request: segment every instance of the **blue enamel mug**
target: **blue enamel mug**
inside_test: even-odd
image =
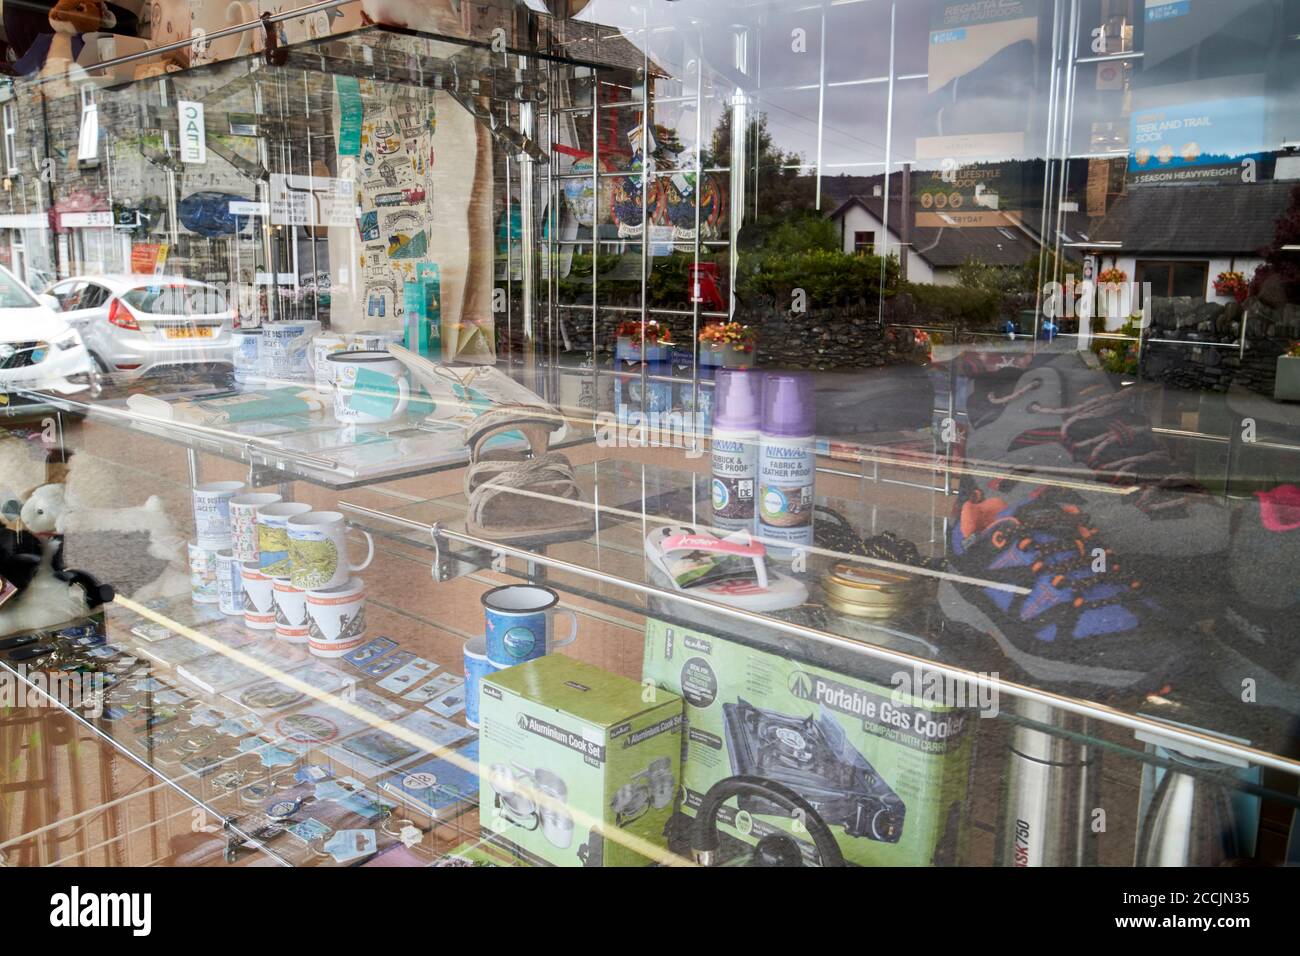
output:
[[[508,667],[541,657],[558,647],[572,643],[577,634],[577,618],[570,610],[558,608],[559,596],[553,589],[534,585],[506,585],[489,590],[480,597],[485,613],[485,634],[487,658],[499,668]],[[567,636],[558,640],[555,635],[555,618],[562,615],[568,617],[570,624]]]

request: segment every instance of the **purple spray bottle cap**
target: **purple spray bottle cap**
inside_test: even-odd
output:
[[[713,427],[737,431],[758,430],[761,420],[761,403],[762,373],[744,369],[720,369],[716,375]]]
[[[792,437],[801,437],[813,434],[815,427],[814,389],[811,375],[806,372],[768,372],[765,377],[763,387],[761,428],[764,433]]]

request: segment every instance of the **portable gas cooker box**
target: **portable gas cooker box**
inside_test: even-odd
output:
[[[796,654],[778,644],[752,646],[648,618],[643,676],[685,699],[686,726],[682,767],[683,795],[680,810],[693,817],[709,787],[730,776],[749,775],[784,784],[804,796],[831,829],[847,862],[864,865],[941,865],[954,863],[960,841],[976,711],[930,704],[895,692],[887,674],[847,676],[882,666],[856,655],[817,647],[826,658],[812,664],[802,643]],[[794,829],[787,807],[749,796],[730,801],[719,813],[720,830],[752,844],[780,828],[799,839],[806,857],[814,856],[806,828]]]

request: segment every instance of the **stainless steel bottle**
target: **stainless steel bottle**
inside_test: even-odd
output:
[[[1204,774],[1227,770],[1223,764],[1170,753],[1170,761],[1198,773],[1183,773],[1172,767],[1165,770],[1142,822],[1135,863],[1139,866],[1213,867],[1239,855],[1229,787]]]
[[[1092,812],[1098,807],[1099,753],[1077,740],[1034,728],[1016,725],[1008,751],[997,848],[997,865],[1019,867],[1096,865],[1098,838],[1091,830]],[[1052,728],[1084,735],[1088,727],[1085,719],[1037,702],[1018,700],[1012,705],[1015,715]]]

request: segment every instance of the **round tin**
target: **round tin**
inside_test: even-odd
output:
[[[879,619],[892,617],[914,604],[923,589],[924,582],[916,576],[845,562],[833,566],[823,577],[821,582],[828,606],[835,611],[848,616]]]

